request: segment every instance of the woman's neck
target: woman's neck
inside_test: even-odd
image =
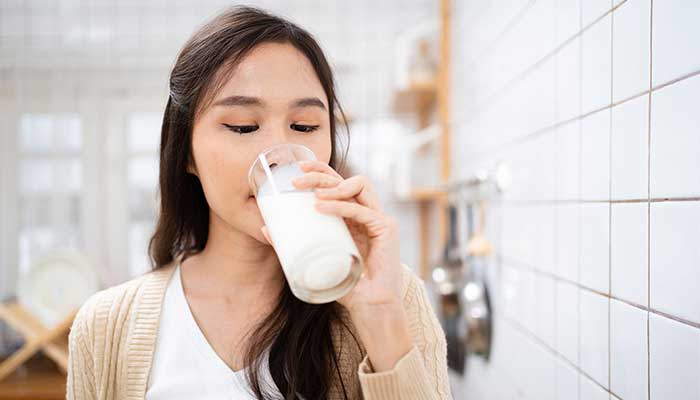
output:
[[[183,261],[181,267],[184,281],[187,275],[188,286],[197,292],[215,296],[263,296],[268,299],[280,292],[284,284],[284,276],[277,255],[272,247],[259,241],[247,234],[233,228],[211,211],[207,242],[203,251]]]

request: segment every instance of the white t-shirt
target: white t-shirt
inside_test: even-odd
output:
[[[192,314],[186,299],[181,281],[180,266],[177,265],[165,293],[160,319],[152,368],[150,373],[145,400],[167,400],[190,399],[215,400],[221,399],[234,400],[255,400],[253,393],[245,379],[245,370],[233,371],[218,355],[211,346],[197,324]],[[275,395],[280,395],[270,375],[267,362],[269,354],[265,351],[261,374],[264,384],[269,385]]]

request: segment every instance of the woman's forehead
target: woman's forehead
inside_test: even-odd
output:
[[[306,56],[290,44],[266,43],[258,46],[245,56],[223,79],[223,84],[215,96],[213,103],[218,102],[228,97],[239,96],[261,99],[265,106],[282,105],[286,106],[300,99],[307,98],[317,98],[322,101],[326,109],[328,109],[327,101],[323,87],[311,63]]]

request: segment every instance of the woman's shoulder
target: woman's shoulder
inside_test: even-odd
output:
[[[132,313],[138,310],[137,305],[145,298],[150,299],[164,292],[170,275],[174,268],[174,263],[148,272],[124,282],[101,290],[93,294],[80,306],[72,325],[71,334],[90,338],[104,330],[108,325],[117,328],[130,319]]]

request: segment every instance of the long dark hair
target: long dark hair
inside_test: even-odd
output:
[[[319,45],[307,31],[280,17],[254,7],[236,6],[224,11],[198,30],[186,43],[177,58],[170,75],[170,94],[164,113],[161,134],[159,187],[160,207],[156,230],[150,241],[149,250],[153,269],[162,268],[178,258],[198,253],[203,250],[207,242],[209,223],[209,208],[199,178],[186,171],[191,159],[191,138],[194,121],[199,111],[206,107],[235,65],[258,44],[270,42],[291,44],[308,58],[318,77],[328,98],[332,149],[329,163],[335,170],[341,170],[336,144],[338,123],[346,124],[346,119],[336,97],[332,71]],[[246,378],[258,400],[271,398],[270,391],[259,378],[261,355],[269,348],[269,370],[277,388],[286,399],[326,399],[331,391],[331,382],[339,382],[340,392],[347,398],[346,386],[352,383],[343,381],[331,334],[335,325],[349,326],[342,320],[345,310],[337,303],[316,305],[304,303],[291,294],[290,287],[286,283],[274,309],[262,322],[249,332],[246,352],[244,360],[247,367]],[[347,146],[342,156],[343,165],[347,152]]]

